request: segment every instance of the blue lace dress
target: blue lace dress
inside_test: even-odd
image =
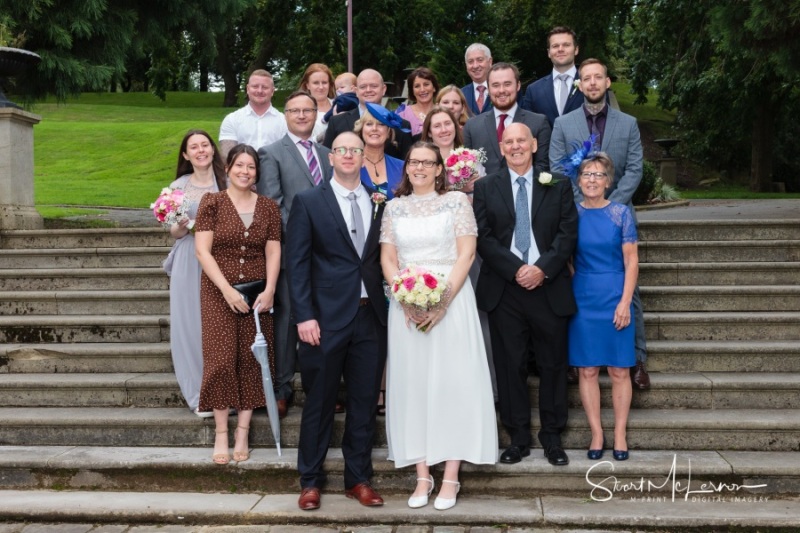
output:
[[[631,367],[635,365],[634,337],[634,322],[621,330],[616,330],[613,323],[614,312],[622,296],[625,273],[622,244],[638,242],[634,216],[626,205],[612,202],[604,208],[588,209],[577,205],[579,218],[578,239],[574,257],[575,274],[573,278],[573,289],[579,312],[571,317],[569,328],[569,365],[579,367],[607,366],[618,367]]]

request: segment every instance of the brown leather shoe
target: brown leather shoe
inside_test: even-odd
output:
[[[279,419],[282,419],[286,417],[288,413],[288,401],[284,399],[280,399],[276,402],[277,404]]]
[[[631,378],[633,386],[637,389],[642,390],[646,390],[650,388],[650,379],[649,375],[646,370],[645,365],[642,361],[637,361],[636,365],[631,374]]]
[[[569,366],[567,373],[567,382],[570,384],[579,384],[579,375],[578,368],[573,366]]]
[[[384,501],[378,493],[374,491],[368,482],[363,482],[346,491],[345,494],[348,498],[357,499],[363,506],[380,506],[384,504]]]
[[[298,505],[301,510],[312,510],[320,508],[320,492],[318,488],[314,487],[310,487],[302,490],[298,501]]]
[[[345,407],[342,403],[337,401],[335,404],[335,412],[336,414],[340,414],[345,412]]]

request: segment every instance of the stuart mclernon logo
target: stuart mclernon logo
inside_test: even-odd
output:
[[[676,496],[684,501],[705,503],[712,502],[767,502],[769,497],[739,492],[767,487],[767,484],[750,485],[733,483],[704,481],[692,481],[691,468],[691,460],[688,461],[688,470],[686,478],[678,478],[677,471],[677,453],[673,458],[671,467],[664,477],[621,481],[613,474],[615,467],[611,461],[601,461],[589,468],[584,478],[591,487],[590,498],[595,501],[602,502],[608,501],[617,496],[624,497],[630,500],[648,502],[666,502],[670,497],[672,502],[676,502]],[[606,467],[610,467],[612,475],[607,475]]]

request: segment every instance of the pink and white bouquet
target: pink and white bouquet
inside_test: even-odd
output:
[[[483,149],[469,149],[464,147],[460,147],[453,150],[445,162],[446,172],[450,190],[461,190],[473,176],[477,177],[483,175],[485,171],[482,164],[486,162],[486,155]]]
[[[405,309],[417,317],[422,318],[425,312],[433,310],[447,302],[449,290],[443,275],[431,272],[424,268],[414,265],[410,265],[399,272],[393,277],[390,289],[392,295],[400,304]],[[421,327],[420,331],[426,331],[427,327]]]
[[[149,206],[153,210],[156,220],[166,228],[188,217],[188,211],[189,205],[185,200],[184,191],[180,189],[176,189],[164,188],[155,202]]]

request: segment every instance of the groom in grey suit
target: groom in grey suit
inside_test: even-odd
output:
[[[299,192],[312,188],[330,178],[331,170],[329,159],[330,149],[311,141],[311,134],[316,121],[317,105],[315,100],[305,91],[296,91],[287,98],[284,111],[289,132],[279,140],[259,150],[261,180],[258,185],[258,193],[276,201],[281,211],[282,225],[284,235],[293,200]],[[285,271],[285,254],[282,253],[281,271],[278,279],[275,302],[276,394],[281,419],[288,413],[288,405],[292,398],[292,381],[295,371],[297,352],[297,332],[290,320],[289,288]]]
[[[581,107],[556,119],[554,125],[549,154],[551,170],[564,173],[563,159],[574,150],[573,145],[586,141],[592,133],[597,136],[596,144],[599,150],[609,155],[614,164],[613,181],[605,196],[611,201],[628,205],[634,213],[632,198],[642,178],[643,166],[643,153],[639,129],[635,118],[607,105],[606,94],[611,84],[605,64],[594,58],[583,61],[579,67],[581,88],[585,101]],[[631,374],[634,386],[640,389],[649,389],[650,381],[645,367],[646,353],[643,313],[637,284],[633,299],[636,334],[636,347],[637,365]],[[576,203],[584,199],[575,180],[573,186]]]

